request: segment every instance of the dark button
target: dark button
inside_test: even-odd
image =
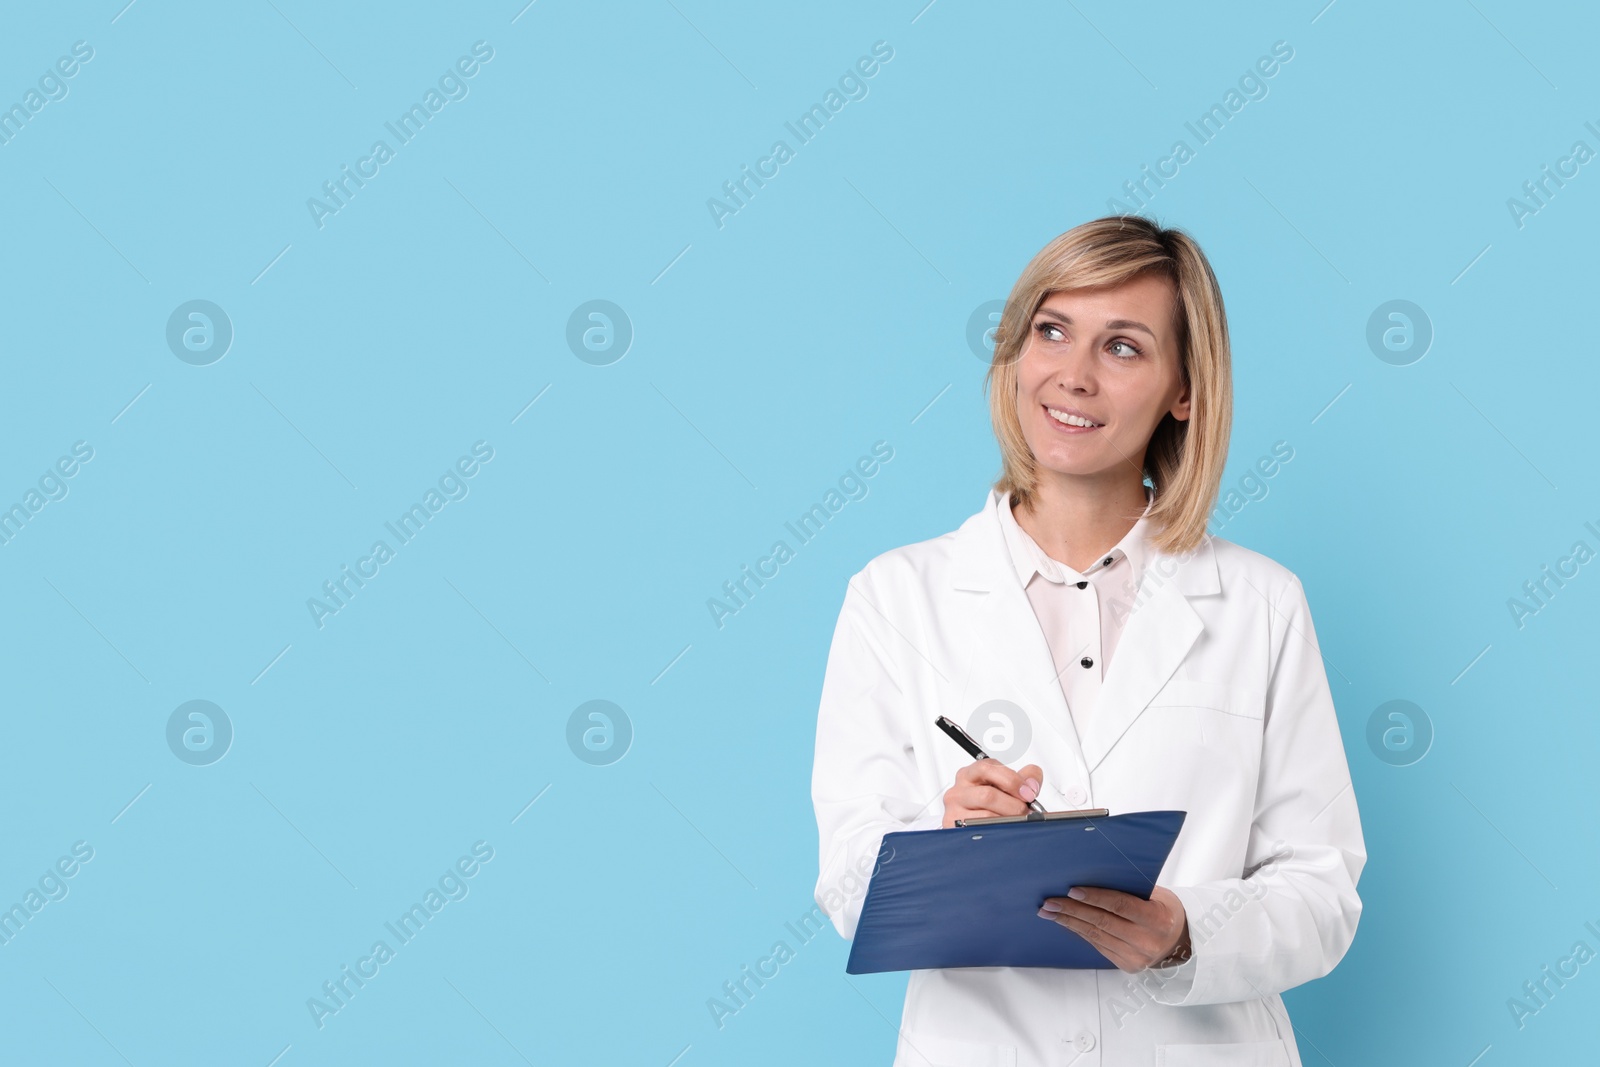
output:
[[[1080,662],[1082,667],[1087,668],[1091,668],[1094,662],[1092,658],[1085,656]]]
[[[1109,566],[1113,561],[1114,557],[1107,557],[1103,562],[1103,564]]]
[[[1080,581],[1076,583],[1076,587],[1080,590],[1086,588],[1088,584],[1087,581]]]

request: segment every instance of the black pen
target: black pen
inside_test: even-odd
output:
[[[976,742],[955,722],[944,716],[940,716],[935,723],[974,759],[979,760],[990,758]],[[1031,811],[1044,815],[1047,811],[1036,800],[1026,801]]]

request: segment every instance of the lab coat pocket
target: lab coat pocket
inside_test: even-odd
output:
[[[1157,1046],[1156,1067],[1290,1067],[1292,1062],[1284,1042],[1280,1038],[1269,1041],[1216,1044],[1217,1043],[1169,1045]]]
[[[1150,702],[1149,707],[1191,707],[1208,708],[1231,715],[1260,720],[1264,717],[1264,707],[1260,701],[1247,698],[1245,694],[1231,686],[1220,683],[1180,678],[1171,680],[1157,692]]]
[[[894,1067],[1015,1067],[1017,1060],[1017,1050],[1015,1046],[970,1041],[914,1032],[902,1031]]]
[[[1232,787],[1243,782],[1254,783],[1258,771],[1264,724],[1263,704],[1247,692],[1232,685],[1190,679],[1171,679],[1151,700],[1135,724],[1140,752],[1155,765],[1170,771],[1174,782],[1180,780],[1203,791]]]

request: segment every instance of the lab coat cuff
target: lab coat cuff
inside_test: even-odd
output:
[[[1191,955],[1189,959],[1180,964],[1163,966],[1157,965],[1149,967],[1138,973],[1135,978],[1137,986],[1145,992],[1153,1002],[1165,1005],[1183,1005],[1192,993],[1198,964],[1195,956]]]
[[[1209,895],[1200,887],[1168,887],[1184,907],[1191,943],[1191,957],[1180,965],[1163,967],[1153,966],[1140,973],[1139,983],[1156,1003],[1177,1006],[1198,1001],[1196,991],[1202,992],[1215,981],[1214,973],[1217,965],[1214,954],[1208,953],[1202,943],[1196,920],[1211,903]]]

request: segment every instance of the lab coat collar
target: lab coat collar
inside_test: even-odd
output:
[[[1154,502],[1154,490],[1145,485],[1146,507],[1140,517],[1119,542],[1081,573],[1053,558],[1019,525],[1012,508],[1011,493],[990,495],[1021,585],[1026,588],[1036,572],[1048,581],[1073,583],[1086,579],[1126,558],[1128,580],[1137,584],[1145,561],[1148,514]]]
[[[1096,708],[1078,752],[1090,774],[1176,671],[1205,627],[1188,598],[1219,593],[1221,584],[1212,539],[1207,535],[1196,549],[1180,556],[1165,552],[1149,541],[1147,528],[1143,535],[1145,567],[1114,657],[1107,667]],[[1009,554],[998,511],[1003,495],[991,488],[983,509],[969,518],[954,532],[951,550],[953,588],[979,594],[966,616],[974,643],[990,661],[1017,666],[1016,677],[1033,703],[1066,728],[1055,732],[1069,743],[1077,744],[1050,650]]]
[[[1019,590],[1024,584],[1010,561],[998,511],[1001,500],[1009,495],[991,489],[982,509],[967,519],[954,533],[952,583],[954,588],[988,592],[1009,575]],[[1147,515],[1154,502],[1152,494],[1146,512],[1135,526],[1141,531],[1140,544],[1145,554],[1145,574],[1155,571],[1158,576],[1151,583],[1175,584],[1185,596],[1214,594],[1221,590],[1212,538],[1208,534],[1191,553],[1176,555],[1162,551],[1151,541]],[[1146,591],[1141,582],[1141,595]]]

